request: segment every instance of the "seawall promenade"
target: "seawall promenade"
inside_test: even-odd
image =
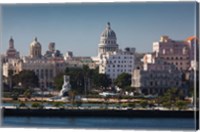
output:
[[[29,116],[48,117],[66,117],[70,116],[79,117],[128,117],[153,118],[151,117],[160,118],[194,118],[195,116],[195,112],[193,111],[180,111],[160,110],[105,110],[103,109],[91,110],[85,109],[87,110],[73,109],[16,109],[2,108],[3,116]],[[199,113],[197,112],[196,112],[197,114]]]

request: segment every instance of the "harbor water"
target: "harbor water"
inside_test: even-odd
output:
[[[27,128],[25,127],[38,128],[76,128],[82,129],[80,128],[97,129],[140,129],[145,130],[149,129],[156,130],[195,130],[195,120],[192,118],[127,118],[123,118],[99,117],[18,117],[10,116],[8,117],[3,117],[2,124],[3,127],[20,127]]]

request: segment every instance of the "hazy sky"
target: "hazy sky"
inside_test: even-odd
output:
[[[56,49],[59,49],[63,54],[67,51],[73,51],[75,56],[96,56],[100,36],[108,21],[111,23],[111,27],[115,32],[117,36],[117,41],[120,48],[131,47],[135,47],[137,52],[152,52],[152,43],[159,40],[161,35],[167,35],[176,40],[183,40],[190,36],[195,35],[194,31],[195,23],[195,2],[161,3],[141,3],[127,3],[93,4],[46,4],[40,5],[36,4],[12,5],[2,5],[2,38],[3,45],[2,49],[4,53],[8,47],[8,42],[11,35],[15,42],[15,48],[19,51],[21,55],[29,55],[29,46],[35,36],[42,45],[43,54],[48,48],[49,42],[56,42]]]

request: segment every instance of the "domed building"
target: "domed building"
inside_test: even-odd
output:
[[[30,44],[30,57],[33,58],[41,58],[42,54],[41,53],[41,49],[42,49],[41,45],[37,40],[37,38],[33,39],[35,40]]]
[[[106,27],[104,31],[102,33],[100,39],[99,47],[98,51],[98,55],[108,52],[113,52],[118,50],[117,38],[115,33],[111,28],[111,26],[109,22],[108,22]]]

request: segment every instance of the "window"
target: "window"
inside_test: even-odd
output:
[[[170,52],[171,53],[173,53],[173,49],[171,47]]]
[[[166,53],[164,48],[163,50],[163,54],[165,54]]]

